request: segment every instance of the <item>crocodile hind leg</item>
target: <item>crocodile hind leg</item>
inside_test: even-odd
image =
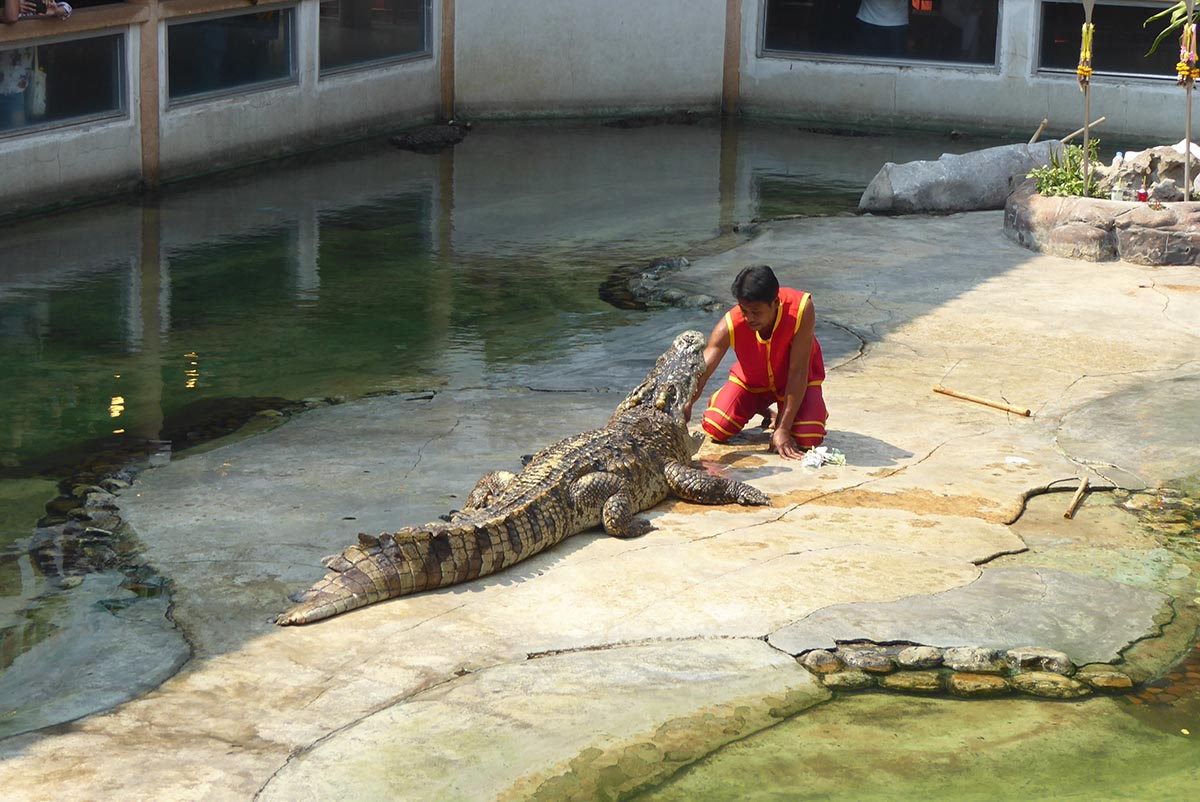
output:
[[[695,503],[713,505],[735,503],[743,505],[770,505],[770,499],[765,493],[743,482],[712,476],[705,471],[677,461],[672,460],[664,463],[664,474],[671,492],[683,500]]]
[[[484,475],[477,483],[469,495],[462,509],[464,511],[484,509],[492,500],[500,495],[512,482],[517,477],[515,473],[504,470],[496,470]]]
[[[472,512],[484,509],[497,497],[502,494],[515,478],[517,474],[503,470],[496,470],[485,475],[478,480],[461,509],[452,510],[447,514],[438,517],[442,520],[448,522],[457,522],[464,516]]]
[[[598,510],[602,526],[607,534],[621,538],[631,538],[645,534],[654,528],[647,520],[635,517],[635,513],[640,511],[629,491],[628,482],[617,474],[598,471],[583,475],[573,483],[571,490],[572,503],[579,509]]]

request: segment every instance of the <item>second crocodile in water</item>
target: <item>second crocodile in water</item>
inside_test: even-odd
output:
[[[694,330],[680,334],[642,382],[620,403],[605,427],[564,439],[536,453],[520,473],[496,471],[481,478],[462,509],[445,520],[374,536],[360,534],[358,543],[322,561],[329,571],[320,581],[296,597],[297,605],[277,618],[279,625],[305,624],[383,600],[463,582],[499,571],[553,546],[569,536],[600,525],[609,534],[621,538],[640,536],[653,528],[647,520],[634,516],[672,495],[694,503],[767,505],[770,499],[751,485],[710,475],[689,464],[699,441],[689,434],[685,414],[704,368],[704,336]]]

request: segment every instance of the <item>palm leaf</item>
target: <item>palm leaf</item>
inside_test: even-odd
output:
[[[1186,0],[1180,0],[1177,3],[1153,15],[1144,21],[1143,25],[1144,29],[1151,23],[1169,16],[1170,24],[1158,34],[1151,47],[1145,55],[1147,57],[1153,55],[1162,42],[1181,28],[1189,16]]]

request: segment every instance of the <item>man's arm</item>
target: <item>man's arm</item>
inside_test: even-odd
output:
[[[730,344],[729,331],[726,319],[724,314],[714,328],[704,350],[705,370],[699,379],[696,392],[685,410],[685,420],[690,421],[692,407],[703,391],[707,382],[716,369],[728,350]]]
[[[20,10],[20,0],[4,0],[3,12],[0,16],[0,21],[7,24],[15,23],[19,20]]]
[[[802,400],[807,391],[809,368],[814,338],[815,312],[810,295],[801,314],[800,324],[791,344],[787,382],[783,399],[771,438],[771,448],[785,459],[801,459],[804,454],[803,450],[797,445],[790,432]]]

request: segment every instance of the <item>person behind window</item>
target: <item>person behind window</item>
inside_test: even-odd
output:
[[[0,131],[9,130],[22,127],[27,123],[25,94],[31,83],[36,51],[34,47],[0,50]],[[0,22],[11,24],[23,19],[38,17],[54,17],[64,20],[70,17],[73,9],[69,3],[47,0],[40,10],[37,0],[4,0],[3,9],[0,13]]]
[[[981,0],[942,0],[942,16],[950,23],[960,30],[960,51],[959,56],[962,60],[977,61],[980,57],[980,28],[982,13],[982,7]]]
[[[26,122],[26,108],[25,93],[30,83],[33,68],[34,48],[28,47],[0,51],[0,131],[10,130],[24,126]]]
[[[856,16],[860,49],[863,54],[895,57],[906,57],[909,16],[909,0],[862,0]]]

